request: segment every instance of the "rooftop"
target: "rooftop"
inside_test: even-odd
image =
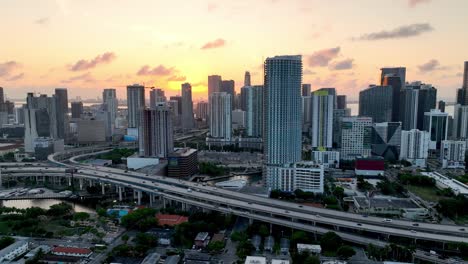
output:
[[[353,198],[355,199],[355,200],[361,207],[382,208],[396,208],[405,209],[416,208],[420,208],[420,206],[413,201],[413,200],[405,198],[397,198],[377,197],[369,198],[362,196],[357,196]]]
[[[54,253],[58,253],[73,254],[80,254],[84,255],[91,254],[92,252],[91,250],[87,248],[69,247],[63,247],[59,246],[52,249],[53,254]]]
[[[159,225],[163,226],[165,225],[169,226],[173,226],[178,225],[185,222],[188,222],[188,217],[180,215],[165,214],[161,214],[159,213],[155,215],[158,220]]]
[[[169,154],[169,157],[179,157],[188,156],[198,151],[196,149],[188,148],[176,148],[174,151]]]
[[[266,259],[265,257],[251,256],[247,256],[246,261],[245,259],[245,264],[264,264],[266,263]]]
[[[201,232],[199,233],[198,233],[195,239],[195,240],[202,241],[203,241],[209,238],[209,233],[207,232]]]

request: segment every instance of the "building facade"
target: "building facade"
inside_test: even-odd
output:
[[[262,137],[263,131],[263,86],[259,85],[254,86],[245,86],[245,91],[246,125],[246,133],[248,137]]]
[[[210,112],[209,110],[210,128],[210,133],[209,137],[215,139],[226,142],[230,142],[232,135],[232,118],[231,95],[224,92],[218,92],[211,94],[209,104]]]
[[[388,122],[392,121],[392,113],[393,93],[392,86],[370,86],[370,87],[360,92],[359,97],[359,116],[367,117],[371,117],[373,121],[378,123],[383,122]]]
[[[464,169],[465,167],[466,141],[459,141],[445,140],[441,142],[440,157],[442,164],[442,168],[457,168]]]
[[[437,109],[431,109],[431,111],[424,114],[424,125],[423,129],[428,132],[429,132],[430,136],[430,144],[429,149],[440,149],[441,142],[444,140],[447,140],[448,126],[448,114],[444,113]]]
[[[371,148],[372,126],[372,118],[368,117],[343,117],[341,128],[342,126],[341,153],[341,158],[345,160],[353,160],[358,157],[367,157],[371,155]]]
[[[153,108],[141,110],[140,118],[139,139],[139,155],[142,157],[148,157],[167,158],[169,153],[173,152],[174,146],[172,116],[171,110],[166,105],[160,105]]]
[[[139,119],[140,121],[139,115],[140,111],[145,107],[145,90],[144,86],[137,84],[127,86],[127,95],[128,117],[128,129],[137,129],[139,126]]]
[[[194,121],[193,105],[192,96],[192,88],[190,84],[189,83],[185,83],[181,85],[182,93],[182,107],[181,124],[183,129],[188,130],[193,129],[195,124]]]
[[[334,88],[328,88],[324,89],[320,89],[313,92],[311,98],[312,115],[311,121],[312,125],[311,130],[312,147],[323,150],[332,148],[333,138],[333,111],[335,107],[336,93]]]
[[[429,132],[425,131],[422,131],[415,129],[408,131],[402,131],[401,138],[400,160],[405,160],[411,162],[413,166],[420,167],[425,167],[428,155],[430,138]]]

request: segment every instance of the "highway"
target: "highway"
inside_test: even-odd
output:
[[[432,224],[398,220],[394,220],[385,223],[383,218],[375,217],[364,217],[360,215],[319,208],[310,207],[256,196],[243,194],[200,184],[159,176],[150,176],[135,172],[127,172],[117,169],[80,164],[77,160],[78,158],[95,154],[83,154],[73,158],[72,155],[51,155],[48,160],[64,167],[35,168],[31,167],[11,167],[3,168],[1,172],[13,175],[19,175],[23,176],[37,174],[40,170],[42,174],[53,175],[63,175],[67,167],[73,167],[78,169],[74,176],[112,184],[142,191],[146,193],[159,195],[169,200],[180,202],[185,204],[237,215],[266,222],[320,234],[333,230],[338,233],[346,240],[362,244],[372,243],[383,246],[385,242],[352,233],[346,233],[345,230],[353,230],[357,232],[368,232],[385,235],[403,237],[418,240],[446,242],[468,242],[468,234],[462,226]],[[66,156],[70,165],[56,160],[55,156]]]

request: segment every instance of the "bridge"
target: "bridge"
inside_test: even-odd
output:
[[[151,205],[157,198],[165,206],[172,203],[180,204],[183,209],[194,207],[231,214],[276,225],[287,227],[320,235],[333,230],[345,240],[362,245],[373,244],[379,246],[386,246],[391,238],[403,238],[421,245],[430,245],[436,242],[443,249],[446,243],[468,242],[468,233],[464,227],[453,225],[444,225],[425,223],[417,223],[401,220],[386,221],[382,218],[370,216],[366,217],[356,214],[343,212],[327,209],[310,207],[272,199],[249,195],[205,185],[162,176],[151,175],[112,168],[98,167],[79,163],[80,159],[110,151],[110,148],[88,148],[86,149],[74,149],[49,155],[49,161],[58,167],[5,166],[1,171],[13,177],[25,177],[41,175],[45,177],[54,176],[59,176],[68,178],[71,185],[71,177],[70,168],[76,169],[73,176],[81,182],[86,181],[95,184],[115,186],[121,201],[123,192],[128,189],[134,190],[139,204],[143,193],[148,194]]]

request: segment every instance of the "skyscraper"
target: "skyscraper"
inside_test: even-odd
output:
[[[197,119],[201,119],[204,121],[206,121],[208,117],[208,103],[205,101],[199,101],[197,104],[196,111],[196,115]]]
[[[377,123],[384,122],[390,122],[392,119],[392,110],[393,92],[391,86],[370,86],[368,89],[362,90],[359,94],[359,116],[372,117],[372,120]]]
[[[390,86],[392,91],[392,95],[391,120],[389,121],[396,122],[401,121],[400,118],[400,95],[401,91],[404,86],[402,86],[401,77],[397,75],[393,74],[388,74],[384,76],[383,83],[382,85],[386,86]]]
[[[342,119],[345,117],[350,117],[351,115],[351,109],[347,108],[343,109],[334,109],[333,116],[333,148],[341,148],[342,136]]]
[[[406,83],[406,68],[404,67],[392,67],[388,68],[381,68],[381,76],[380,85],[384,85],[384,82],[385,76],[396,76],[400,78],[400,84],[401,84],[400,88],[404,88]]]
[[[441,99],[438,103],[438,108],[441,112],[445,112],[446,104],[446,102],[442,100]]]
[[[55,95],[54,95],[56,102],[56,116],[57,134],[57,138],[61,139],[65,139],[68,133],[68,100],[67,89],[65,88],[56,88],[55,91]]]
[[[334,88],[320,89],[313,92],[311,97],[312,103],[312,125],[311,129],[312,147],[322,150],[332,148],[333,138],[333,114],[334,106],[336,99],[336,92]]]
[[[141,110],[140,118],[139,139],[139,156],[151,157],[167,158],[169,153],[170,153],[174,150],[172,118],[172,113],[168,106],[159,104],[154,108]]]
[[[231,107],[234,108],[235,89],[235,84],[234,80],[223,80],[221,84],[221,92],[225,92],[231,95]]]
[[[302,96],[311,96],[311,84],[302,84]]]
[[[244,86],[251,86],[251,76],[249,71],[247,71],[245,72],[244,81]]]
[[[468,105],[464,105],[456,104],[454,110],[453,131],[454,131],[452,135],[455,139],[462,140],[467,140],[468,138]]]
[[[4,95],[4,91],[3,87],[0,87],[0,104],[3,104],[5,102]]]
[[[115,127],[115,121],[117,117],[118,107],[118,100],[116,94],[116,90],[111,88],[109,88],[103,90],[103,105],[104,103],[106,105],[105,109],[110,112],[110,116],[111,122],[113,127]]]
[[[128,117],[128,124],[129,132],[127,133],[134,135],[134,136],[138,135],[137,129],[138,129],[140,120],[139,115],[140,111],[145,107],[145,90],[144,86],[137,84],[127,86],[127,95]]]
[[[29,153],[35,152],[33,143],[37,137],[44,137],[57,138],[56,107],[56,98],[43,95],[36,97],[32,93],[28,93],[26,100],[26,104],[24,108],[25,128],[25,135],[24,139],[25,151]]]
[[[430,136],[430,142],[429,149],[440,149],[441,142],[444,140],[447,140],[448,126],[448,114],[444,113],[437,109],[431,109],[430,112],[424,112],[424,125],[423,130],[429,132]]]
[[[209,104],[210,134],[210,138],[225,142],[230,142],[232,133],[232,118],[231,95],[224,92],[216,92],[211,94],[209,100]]]
[[[166,102],[166,98],[165,95],[164,90],[157,88],[159,89],[152,89],[150,92],[150,108],[156,108],[157,104],[161,102]]]
[[[468,61],[466,61],[464,62],[463,81],[462,88],[458,90],[457,99],[457,103],[464,105],[468,105]]]
[[[182,101],[182,115],[181,124],[183,129],[188,129],[186,130],[193,129],[194,127],[194,116],[193,111],[192,92],[192,88],[190,84],[188,83],[184,83],[181,85]]]
[[[415,166],[422,167],[426,167],[426,160],[428,156],[429,145],[430,137],[428,131],[422,131],[415,129],[408,131],[402,131],[401,136],[401,140],[400,160],[406,160],[410,162]]]
[[[346,95],[337,95],[337,104],[336,109],[346,109],[347,107],[347,100]]]
[[[74,118],[80,118],[83,112],[83,103],[81,102],[72,102],[71,105],[71,117]]]
[[[302,62],[301,55],[295,56],[277,56],[266,59],[264,69],[264,158],[266,185],[273,189],[280,188],[283,175],[280,168],[286,164],[295,163],[301,160],[302,148],[302,140],[301,125],[302,121],[301,104]]]
[[[372,118],[368,117],[357,117],[346,117],[342,118],[342,133],[341,154],[341,158],[345,160],[353,160],[359,157],[367,157],[371,155],[372,124]]]
[[[247,136],[261,138],[263,133],[263,85],[257,85],[255,86],[249,86],[245,87],[246,103],[246,130]]]
[[[424,113],[436,108],[436,102],[437,90],[429,84],[424,84],[420,82],[415,82],[406,85],[405,89],[402,90],[400,94],[400,119],[402,122],[403,130],[410,130],[416,128],[422,131],[423,127]]]
[[[221,92],[221,85],[222,81],[221,76],[217,75],[210,75],[212,76],[208,76],[208,99],[210,95],[215,92]]]

